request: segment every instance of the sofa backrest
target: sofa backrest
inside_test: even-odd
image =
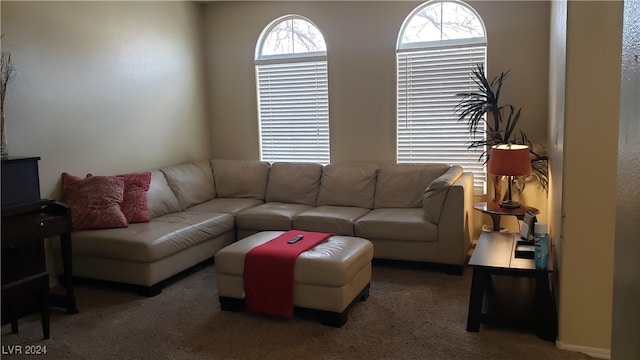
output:
[[[149,189],[147,192],[146,197],[150,215],[153,218],[180,211],[180,205],[178,200],[166,180],[164,173],[159,170],[153,170],[151,173],[151,180]]]
[[[213,199],[216,195],[211,167],[208,159],[194,162],[171,166],[160,169],[164,174],[168,183],[179,202],[181,210],[200,203]]]
[[[430,184],[434,180],[446,172],[450,166],[441,164],[400,164],[381,166],[377,176],[375,197],[374,198],[374,208],[417,208],[423,206],[422,202],[423,194]]]
[[[321,179],[317,205],[350,206],[372,209],[378,168],[379,167],[371,165],[326,165],[323,169]]]
[[[302,163],[276,162],[271,165],[268,178],[268,183],[266,193],[266,202],[275,202],[294,203],[315,206],[317,201],[323,167],[320,163]]]
[[[265,196],[270,165],[266,162],[251,160],[240,160],[212,159],[211,164],[213,171],[216,193],[216,197],[251,198],[260,200],[264,200]]]

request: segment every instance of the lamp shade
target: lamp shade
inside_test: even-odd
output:
[[[529,150],[529,147],[525,145],[509,144],[499,144],[491,147],[488,164],[488,172],[493,175],[514,176],[523,176],[531,174],[531,162]]]

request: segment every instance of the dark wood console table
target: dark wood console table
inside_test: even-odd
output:
[[[2,158],[2,228],[1,232],[2,260],[2,324],[11,322],[11,332],[18,332],[18,319],[40,309],[44,339],[49,338],[49,306],[64,307],[69,314],[77,313],[73,285],[71,249],[71,210],[63,204],[50,200],[40,198],[37,164],[39,157],[29,158]],[[46,269],[46,263],[44,247],[44,238],[59,236],[61,244],[63,263],[64,294],[49,293],[49,273]]]
[[[534,279],[533,312],[529,318],[532,322],[536,332],[541,339],[555,341],[557,334],[557,314],[554,299],[551,292],[549,276],[553,270],[551,260],[548,268],[543,270],[535,268],[533,259],[515,258],[515,244],[519,238],[518,234],[499,232],[483,232],[469,261],[469,265],[473,267],[473,275],[470,296],[467,325],[467,331],[479,332],[481,321],[490,321],[491,315],[483,313],[483,300],[492,287],[493,275],[500,275],[512,277],[526,277]]]

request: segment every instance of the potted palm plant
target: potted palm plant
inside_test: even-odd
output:
[[[544,191],[548,193],[548,157],[537,152],[532,141],[530,141],[525,133],[517,128],[521,113],[521,109],[509,104],[500,104],[501,89],[510,71],[502,72],[491,81],[487,79],[483,64],[479,64],[472,71],[472,78],[477,86],[476,90],[457,94],[461,99],[454,109],[460,122],[466,121],[470,132],[475,134],[483,128],[480,124],[485,123],[485,139],[471,142],[468,146],[474,148],[480,147],[485,149],[483,154],[488,161],[489,155],[486,149],[490,149],[493,145],[508,144],[515,144],[528,145],[530,149],[532,172],[528,178],[533,178]],[[502,198],[501,191],[502,177],[493,175],[492,180],[494,188],[493,202],[499,202]],[[516,186],[519,192],[524,190],[527,178],[515,178],[514,183],[507,186]]]

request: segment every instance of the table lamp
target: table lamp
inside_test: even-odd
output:
[[[512,196],[511,181],[513,176],[525,176],[530,174],[531,170],[531,163],[529,151],[529,147],[525,145],[511,144],[502,144],[492,146],[489,153],[488,170],[490,174],[502,176],[509,176],[508,199],[501,202],[500,207],[512,209],[519,208],[521,204],[512,200]]]

